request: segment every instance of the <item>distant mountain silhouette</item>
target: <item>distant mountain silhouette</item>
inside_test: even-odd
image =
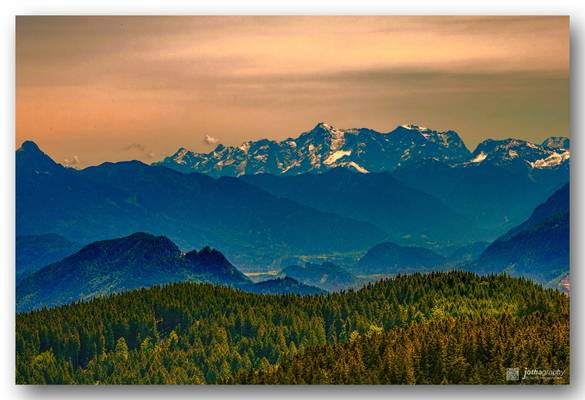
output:
[[[301,283],[296,280],[289,277],[285,277],[281,278],[277,278],[265,281],[259,282],[251,286],[248,286],[245,290],[261,294],[285,294],[308,295],[318,295],[327,293],[324,290]]]
[[[353,269],[354,273],[359,274],[384,274],[391,275],[405,273],[433,271],[440,270],[446,260],[444,257],[425,248],[400,246],[393,243],[388,242],[378,244],[372,248],[361,258]]]
[[[49,233],[50,234],[16,236],[16,276],[17,282],[25,275],[32,273],[41,268],[49,264],[62,259],[78,251],[82,246],[81,244],[71,241],[60,235]]]
[[[358,287],[363,282],[357,278],[352,274],[341,267],[328,262],[324,262],[320,264],[308,263],[301,265],[294,265],[284,268],[279,274],[284,277],[289,277],[308,285],[318,287],[324,290],[331,291],[337,291],[354,287]]]
[[[318,254],[336,251],[364,250],[386,236],[385,232],[371,224],[324,212],[270,194],[256,187],[233,178],[216,179],[197,173],[183,174],[164,167],[150,166],[136,161],[108,163],[78,171],[55,163],[34,145],[28,142],[16,153],[16,227],[18,236],[52,232],[87,243],[100,239],[124,236],[137,231],[146,231],[168,236],[185,248],[199,247],[210,245],[223,251],[240,266],[270,263],[273,258],[288,254]]]
[[[532,278],[544,283],[555,283],[569,273],[570,223],[570,191],[568,183],[557,191],[544,203],[536,208],[530,217],[525,222],[514,228],[491,244],[482,254],[472,268],[480,272],[506,272],[512,275]]]
[[[271,193],[320,210],[346,216],[358,220],[366,221],[386,231],[392,241],[416,244],[441,243],[442,245],[467,243],[471,240],[479,240],[485,238],[485,233],[475,227],[471,221],[449,207],[433,196],[412,188],[397,180],[387,173],[360,174],[346,169],[338,168],[319,174],[306,174],[294,176],[278,176],[265,174],[241,176],[240,180],[253,184]]]
[[[60,261],[44,267],[22,281],[17,287],[17,309],[22,310],[40,306],[50,306],[69,303],[78,300],[121,291],[179,281],[188,280],[202,281],[232,285],[246,284],[250,281],[226,260],[220,252],[206,248],[199,252],[193,251],[183,255],[177,246],[166,237],[140,233],[136,233],[123,238],[96,242],[89,244],[76,253]]]
[[[446,256],[448,261],[455,264],[465,264],[475,260],[481,255],[490,244],[489,242],[475,242],[461,247],[460,247],[451,252]]]
[[[485,162],[452,166],[432,159],[405,167],[395,171],[392,176],[406,185],[432,195],[468,219],[476,227],[490,232],[486,238],[474,237],[472,241],[493,240],[510,229],[528,218],[533,209],[544,201],[556,190],[569,181],[569,168],[533,169],[521,164],[498,165],[498,163]]]
[[[74,254],[47,266],[24,278],[17,286],[17,311],[25,311],[40,307],[61,305],[98,296],[129,290],[181,281],[207,282],[230,286],[255,293],[276,294],[318,294],[323,292],[319,289],[307,286],[291,279],[282,279],[255,284],[228,261],[221,252],[207,247],[200,250],[182,253],[176,245],[166,237],[138,232],[126,237],[95,242],[84,247]]]

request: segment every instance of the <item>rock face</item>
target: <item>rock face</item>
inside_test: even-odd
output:
[[[248,141],[237,147],[219,145],[210,153],[197,153],[181,148],[174,154],[157,163],[183,172],[199,172],[214,176],[235,176],[265,173],[279,175],[295,175],[311,172],[320,172],[339,167],[347,168],[361,173],[390,171],[426,160],[435,160],[454,166],[484,163],[498,165],[514,165],[526,168],[558,168],[570,158],[569,139],[561,137],[550,137],[540,145],[517,139],[483,141],[472,154],[457,133],[451,130],[442,132],[416,125],[402,125],[387,133],[378,132],[367,128],[339,129],[325,123],[319,123],[311,130],[303,133],[299,136],[281,141],[266,140]]]

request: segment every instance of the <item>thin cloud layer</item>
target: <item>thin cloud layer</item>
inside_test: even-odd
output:
[[[204,142],[208,145],[213,146],[211,145],[216,145],[219,141],[218,139],[207,134],[206,134],[204,138]]]

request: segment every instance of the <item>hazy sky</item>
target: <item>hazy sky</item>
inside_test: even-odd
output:
[[[439,130],[456,129],[471,150],[484,138],[518,137],[538,142],[551,135],[569,136],[569,19],[565,17],[17,17],[16,30],[16,145],[27,139],[34,140],[58,162],[83,166],[125,159],[158,160],[182,146],[199,151],[209,151],[218,143],[232,145],[258,138],[284,139],[312,128],[320,120],[341,128],[367,127],[386,132],[403,123],[417,123]]]

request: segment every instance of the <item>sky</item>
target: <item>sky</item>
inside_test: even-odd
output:
[[[569,17],[389,17],[75,17],[19,16],[16,21],[16,145],[31,139],[58,162],[79,168],[103,162],[136,159],[153,163],[183,147],[202,152],[211,151],[217,144],[238,145],[245,141],[266,138],[277,140],[294,137],[323,121],[339,128],[368,127],[385,133],[402,124],[414,123],[438,130],[456,130],[471,150],[484,139],[515,137],[540,143],[548,136],[569,136]]]

